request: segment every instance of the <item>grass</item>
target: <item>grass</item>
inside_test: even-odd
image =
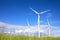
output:
[[[60,38],[56,38],[50,37],[39,37],[41,38],[34,37],[22,36],[0,36],[0,40],[60,40]]]

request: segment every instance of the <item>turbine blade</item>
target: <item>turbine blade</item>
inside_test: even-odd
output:
[[[30,26],[28,19],[27,21],[27,25]]]
[[[50,28],[50,24],[47,18],[48,25]]]
[[[29,8],[37,14],[40,14],[38,12],[31,8]]]
[[[42,14],[47,12],[51,10],[47,10],[39,13]]]

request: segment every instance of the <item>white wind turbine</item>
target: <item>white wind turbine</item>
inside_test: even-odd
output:
[[[28,28],[31,28],[29,27],[30,25],[28,19],[27,22]],[[30,35],[30,33],[28,33],[28,35],[29,37]],[[30,29],[28,29],[28,31],[29,32]]]
[[[50,24],[47,18],[48,26],[48,35],[50,38]]]
[[[29,34],[28,32],[28,36],[30,36],[30,32],[31,32],[33,31],[29,31],[33,29],[30,28],[30,24],[28,20],[27,19],[28,30]],[[33,37],[35,35],[33,34],[34,32],[32,34]]]
[[[40,15],[49,11],[51,10],[46,10],[42,12],[38,12],[31,8],[30,9],[38,15],[38,35],[40,38]]]

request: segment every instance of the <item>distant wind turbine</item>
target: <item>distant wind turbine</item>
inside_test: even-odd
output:
[[[27,23],[29,30],[28,28],[28,33],[29,31],[30,29],[29,25],[30,27],[30,24],[27,18]],[[30,36],[30,33],[27,34],[29,35],[27,36]]]
[[[46,10],[42,12],[38,12],[31,8],[30,7],[31,10],[37,14],[38,14],[38,35],[40,38],[40,14],[41,14],[45,13],[51,10]]]
[[[31,29],[30,28],[30,24],[28,20],[27,19],[27,24],[29,29],[28,30],[29,34],[28,34],[30,37],[30,30],[33,30]],[[33,31],[32,36],[34,36],[33,32],[34,33]]]
[[[47,18],[48,26],[48,35],[50,38],[50,24]]]

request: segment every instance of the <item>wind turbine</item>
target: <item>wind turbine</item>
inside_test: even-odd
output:
[[[48,26],[48,35],[50,38],[50,24],[47,18]]]
[[[30,32],[29,31],[33,29],[30,28],[30,24],[28,20],[27,19],[27,23],[29,30],[28,29],[29,34],[28,34],[30,37]],[[34,36],[33,32],[34,33],[33,31],[32,36]]]
[[[28,19],[27,21],[28,29],[30,25]],[[30,36],[30,32],[29,34],[28,32],[28,36]],[[28,31],[29,32],[30,28]]]
[[[30,9],[38,15],[38,35],[40,38],[40,14],[46,13],[47,12],[51,10],[46,10],[42,12],[38,12],[35,10],[31,8]]]

